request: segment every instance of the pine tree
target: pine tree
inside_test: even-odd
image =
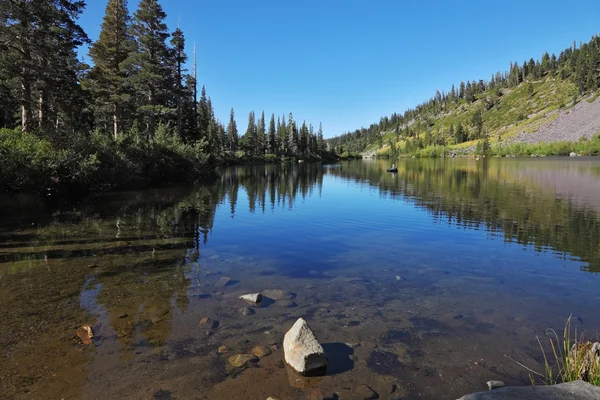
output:
[[[175,79],[175,90],[177,114],[177,131],[179,136],[183,138],[183,99],[184,95],[183,84],[183,73],[185,72],[184,65],[187,60],[187,56],[185,53],[185,38],[183,33],[179,27],[178,27],[172,35],[171,44],[174,53],[173,64]]]
[[[230,113],[230,118],[229,123],[227,127],[227,135],[229,139],[230,150],[234,152],[238,150],[238,139],[239,141],[237,127],[234,114],[234,110],[232,107]]]
[[[37,97],[38,121],[43,128],[49,119],[47,112],[52,109],[55,113],[73,113],[72,93],[79,91],[78,76],[80,66],[76,59],[75,50],[80,45],[89,41],[84,31],[76,22],[85,5],[82,1],[68,0],[50,0],[48,1],[3,1],[0,13],[0,48],[2,55],[0,59],[0,68],[14,84],[11,88],[21,108],[21,126],[23,131],[30,132],[33,128],[33,116],[35,108],[34,96]]]
[[[317,135],[317,151],[319,155],[323,155],[325,151],[325,145],[323,136],[322,123],[319,124],[319,129]]]
[[[268,149],[268,153],[271,154],[276,154],[278,149],[277,142],[276,130],[275,119],[274,114],[272,114],[269,125],[268,132],[268,142],[269,144]]]
[[[145,121],[146,127],[146,135],[153,137],[159,117],[168,117],[172,110],[168,110],[174,94],[173,77],[169,68],[172,57],[171,52],[166,43],[170,35],[164,22],[166,15],[161,6],[157,0],[141,0],[133,19],[132,31],[139,50],[130,57],[135,73],[132,78],[131,82],[135,89],[137,101],[140,105],[139,109]]]
[[[265,154],[265,150],[267,142],[266,133],[265,115],[263,110],[260,119],[257,124],[256,132],[257,138],[257,143],[256,154],[262,156]]]
[[[208,107],[208,100],[205,87],[203,85],[201,92],[201,96],[200,100],[198,104],[198,129],[200,138],[204,139],[208,139],[208,131],[210,120],[210,111]]]
[[[115,140],[120,133],[127,118],[126,113],[129,103],[130,95],[126,83],[126,75],[129,68],[125,62],[134,50],[135,45],[130,35],[130,19],[127,7],[127,0],[109,0],[106,9],[99,38],[90,48],[90,56],[94,63],[94,67],[89,74],[89,89],[95,100],[95,111],[97,123],[112,122],[112,132]]]
[[[249,111],[247,131],[244,135],[243,140],[244,146],[243,150],[247,153],[254,155],[258,154],[257,153],[257,133],[255,121],[255,115],[253,111]]]

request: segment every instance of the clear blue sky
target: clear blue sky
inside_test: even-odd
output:
[[[380,117],[412,107],[435,94],[435,89],[448,90],[452,83],[490,77],[493,72],[507,70],[509,62],[541,57],[542,51],[558,52],[575,41],[588,41],[593,34],[600,33],[600,0],[575,0],[568,2],[556,0],[507,0],[490,2],[479,0],[405,0],[303,0],[299,1],[197,0],[159,0],[168,15],[167,23],[173,31],[179,20],[187,41],[187,52],[191,60],[193,41],[197,43],[199,85],[205,84],[218,118],[227,122],[230,108],[234,107],[239,130],[245,132],[249,110],[279,115],[293,113],[297,120],[323,124],[325,136],[329,137],[379,121]],[[87,8],[79,21],[93,41],[98,36],[107,0],[87,0]],[[138,6],[138,0],[128,0],[132,14]]]

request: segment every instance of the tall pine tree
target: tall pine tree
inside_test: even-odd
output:
[[[90,56],[94,63],[94,67],[89,74],[89,89],[95,100],[96,124],[112,122],[112,132],[115,139],[131,121],[131,94],[126,80],[129,69],[126,61],[136,48],[130,33],[130,18],[127,7],[127,0],[109,0],[106,9],[98,41],[94,42],[90,48]]]

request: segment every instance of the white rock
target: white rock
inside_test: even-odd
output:
[[[571,152],[569,156],[572,157],[576,157],[577,155],[577,153],[573,152]]]
[[[251,294],[248,294],[240,296],[239,298],[246,301],[250,303],[257,304],[262,300],[262,295],[259,293],[255,293]]]
[[[299,318],[293,326],[285,335],[283,343],[284,353],[286,363],[291,366],[294,370],[303,375],[317,375],[326,373],[327,363],[327,357],[322,346],[320,344],[304,319]]]
[[[493,380],[490,381],[486,382],[488,386],[489,390],[497,389],[498,388],[506,386],[504,385],[506,384],[503,381]]]

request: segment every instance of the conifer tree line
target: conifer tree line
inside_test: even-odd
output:
[[[192,71],[187,70],[186,37],[180,28],[170,31],[165,21],[166,15],[159,0],[140,0],[135,12],[130,16],[127,0],[108,0],[98,40],[92,43],[77,21],[86,6],[82,0],[4,0],[0,6],[0,128],[18,128],[26,134],[34,135],[54,143],[68,144],[73,136],[102,135],[120,143],[156,142],[168,135],[181,146],[192,146],[210,156],[212,160],[240,157],[240,153],[255,158],[271,154],[277,157],[319,157],[326,153],[321,126],[316,133],[312,125],[294,121],[291,112],[287,118],[271,116],[267,124],[264,112],[258,118],[251,112],[246,133],[240,137],[232,108],[227,124],[216,118],[211,100],[203,85],[199,94],[195,64]],[[77,60],[77,48],[88,43],[91,66]]]
[[[382,133],[393,131],[400,137],[407,139],[407,152],[433,144],[446,145],[450,139],[454,143],[461,143],[469,140],[486,139],[481,112],[494,108],[502,94],[501,90],[513,88],[525,82],[532,82],[548,76],[553,76],[574,82],[580,95],[591,93],[600,88],[600,36],[596,35],[588,42],[577,45],[575,41],[572,46],[561,51],[558,56],[545,52],[538,61],[531,58],[522,62],[511,62],[508,71],[495,73],[487,80],[467,81],[453,86],[447,91],[437,91],[430,99],[403,113],[394,113],[381,119],[368,127],[345,133],[327,140],[328,145],[338,153],[346,151],[358,152],[375,143],[382,147]],[[430,125],[430,120],[463,103],[474,103],[478,98],[483,98],[483,110],[478,109],[468,125],[458,124],[449,127],[447,132],[430,132],[426,127]],[[425,130],[425,135],[418,135]],[[529,84],[530,90],[534,88]]]

